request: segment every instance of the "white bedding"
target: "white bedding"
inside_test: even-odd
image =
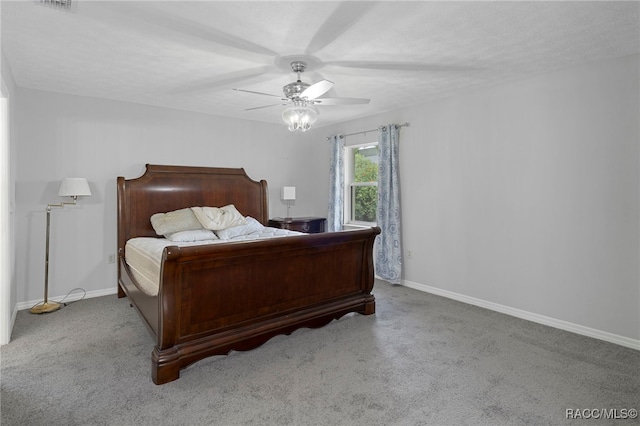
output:
[[[139,237],[130,239],[126,244],[125,251],[125,260],[131,271],[133,276],[141,290],[146,294],[154,296],[158,293],[160,277],[160,266],[162,254],[165,247],[170,246],[177,246],[181,247],[205,245],[210,244],[223,244],[228,242],[249,241],[253,241],[271,238],[295,235],[302,235],[302,232],[293,231],[268,227],[262,227],[260,230],[226,239],[207,240],[192,242],[175,242],[164,238],[146,237]]]

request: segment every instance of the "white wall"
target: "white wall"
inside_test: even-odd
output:
[[[269,184],[271,216],[285,216],[287,207],[279,200],[280,186],[296,185],[298,198],[294,210],[297,215],[311,214],[313,209],[313,180],[308,171],[310,162],[308,142],[299,140],[282,125],[272,125],[227,119],[202,114],[33,90],[17,89],[17,106],[19,141],[17,157],[17,298],[18,302],[35,301],[43,298],[46,204],[63,201],[57,195],[59,181],[65,177],[87,177],[94,196],[81,199],[77,207],[52,210],[49,297],[61,297],[77,286],[89,291],[114,291],[116,287],[116,265],[107,263],[108,256],[116,252],[116,203],[115,182],[117,175],[131,178],[141,176],[145,163],[224,167],[244,167],[249,176],[255,180],[266,179]]]
[[[115,266],[107,264],[107,255],[115,251],[115,176],[135,177],[142,172],[144,163],[245,167],[251,177],[270,181],[271,216],[283,215],[287,208],[277,200],[280,186],[295,184],[299,198],[292,215],[327,214],[329,148],[326,136],[375,128],[381,124],[411,122],[411,127],[401,129],[401,172],[404,247],[411,250],[414,258],[405,260],[405,283],[433,288],[636,340],[640,338],[639,216],[639,58],[635,56],[595,64],[466,93],[414,107],[301,133],[290,134],[283,126],[245,122],[145,106],[18,89],[17,268],[18,302],[41,299],[43,280],[45,205],[60,200],[56,195],[58,181],[71,175],[87,176],[95,193],[76,208],[53,211],[51,295],[60,296],[77,286],[96,291],[115,288]],[[361,143],[363,136],[348,138],[348,144]]]
[[[379,124],[411,122],[410,127],[401,129],[400,153],[405,264],[404,277],[408,284],[433,288],[632,339],[640,339],[639,219],[640,74],[636,55],[461,94],[419,107],[400,110],[323,129],[325,134],[312,145],[315,157],[327,164],[330,150],[324,136],[376,128]],[[316,210],[325,210],[328,193],[327,167],[316,167],[318,179]],[[360,143],[362,136],[346,138],[348,144]],[[407,250],[412,250],[412,259],[407,259]]]

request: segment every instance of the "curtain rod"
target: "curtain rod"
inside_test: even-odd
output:
[[[342,138],[355,135],[368,133],[380,130],[382,128],[387,127],[385,126],[379,126],[378,128],[369,130],[361,131],[343,135],[335,135],[337,136],[341,138]],[[401,124],[396,124],[396,127],[408,127],[410,126],[410,122],[406,122]],[[325,139],[330,141],[331,137],[332,136],[330,136]]]

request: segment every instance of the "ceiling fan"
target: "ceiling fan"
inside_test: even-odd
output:
[[[232,90],[267,96],[281,98],[279,103],[249,108],[244,110],[247,111],[277,106],[291,105],[283,112],[282,118],[291,131],[300,130],[304,132],[316,121],[319,113],[315,105],[322,106],[367,104],[371,100],[363,98],[333,98],[329,97],[323,98],[319,97],[326,93],[333,87],[334,83],[328,80],[322,80],[313,84],[309,84],[301,81],[300,74],[306,70],[307,63],[303,61],[292,61],[291,66],[293,72],[297,73],[297,81],[288,84],[282,87],[284,96],[280,96],[267,93],[235,88]]]

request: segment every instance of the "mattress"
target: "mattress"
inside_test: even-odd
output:
[[[146,294],[153,296],[157,295],[159,290],[161,260],[164,248],[168,246],[177,246],[181,247],[196,246],[244,241],[248,242],[252,241],[296,235],[301,235],[304,233],[289,230],[267,227],[263,227],[261,230],[247,234],[241,235],[228,239],[222,239],[206,240],[194,242],[175,242],[164,238],[146,237],[138,237],[130,239],[126,244],[125,249],[125,260],[139,289]]]

